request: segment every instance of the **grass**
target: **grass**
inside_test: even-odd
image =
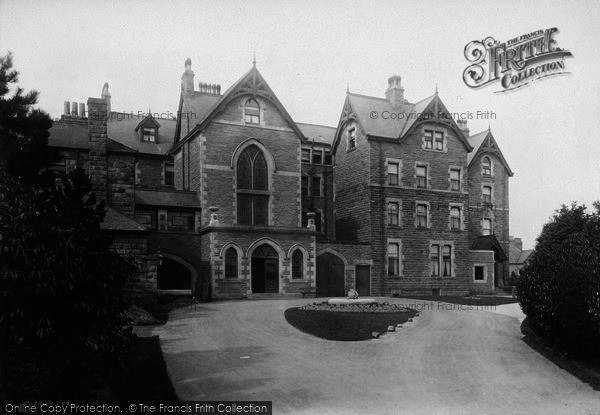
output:
[[[402,295],[401,298],[413,299],[427,301],[443,302],[461,305],[482,306],[494,306],[506,304],[518,303],[517,299],[511,297],[493,296],[479,296],[475,297],[453,296],[438,296],[428,295],[424,296],[414,295],[413,296],[409,295],[408,296]]]
[[[327,340],[348,341],[359,341],[371,339],[373,332],[382,332],[387,331],[387,327],[391,325],[395,326],[400,323],[404,323],[410,318],[414,317],[417,313],[415,310],[405,309],[406,311],[385,313],[375,312],[338,312],[319,310],[308,310],[297,307],[285,310],[285,318],[291,325],[304,332]]]

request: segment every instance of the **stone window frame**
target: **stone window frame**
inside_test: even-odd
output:
[[[415,161],[414,168],[414,188],[419,189],[431,189],[431,173],[430,164],[429,162]],[[419,187],[418,184],[418,177],[423,177],[421,176],[417,176],[417,168],[419,167],[425,167],[426,169],[426,174],[425,178],[426,182],[424,187]]]
[[[385,275],[389,278],[401,278],[403,275],[403,262],[404,258],[402,248],[402,242],[401,238],[387,238],[386,245],[385,244],[386,252]],[[389,274],[389,252],[388,248],[390,244],[396,244],[398,247],[398,275],[393,275]]]
[[[243,98],[242,111],[242,122],[246,125],[252,125],[259,126],[264,125],[263,109],[264,107],[261,101],[257,97],[253,96],[247,96]],[[257,111],[258,115],[252,114],[246,114],[246,110],[247,106],[250,101],[254,101],[257,105],[258,109]],[[251,117],[258,117],[258,122],[247,121],[247,115]],[[255,107],[247,107],[250,109],[255,110]]]
[[[353,122],[349,127],[346,132],[346,133],[347,152],[356,150],[357,144],[357,125]],[[353,145],[352,146],[349,144],[353,143]],[[351,139],[352,136],[352,141]]]
[[[161,184],[165,186],[173,186],[174,188],[175,182],[175,166],[173,161],[163,161],[162,166],[162,171]],[[173,168],[172,175],[172,183],[167,185],[166,181],[167,173],[166,168],[167,170],[167,165],[169,165]]]
[[[477,284],[486,284],[488,281],[488,268],[487,264],[481,263],[474,263],[472,268],[472,272],[473,282]],[[483,267],[483,276],[484,276],[483,280],[477,280],[475,277],[475,268],[477,267]]]
[[[268,191],[264,193],[269,195],[268,210],[268,221],[266,225],[248,225],[251,226],[272,226],[273,222],[274,209],[273,192],[274,185],[273,180],[273,176],[276,169],[275,162],[272,153],[259,141],[254,138],[250,138],[238,145],[232,154],[231,159],[231,166],[230,166],[234,173],[234,181],[233,185],[234,201],[233,209],[234,217],[234,224],[239,226],[238,217],[238,195],[240,194],[237,181],[237,169],[239,158],[245,149],[251,145],[255,145],[262,151],[267,163],[268,173]]]
[[[493,209],[488,208],[483,211],[482,218],[480,223],[481,229],[481,235],[494,235],[495,216],[492,210]],[[486,220],[490,220],[490,233],[488,234],[484,233],[485,229],[484,224]]]
[[[486,204],[494,205],[494,192],[494,183],[484,182],[482,183],[481,184],[481,199],[480,199],[482,204]],[[487,187],[491,188],[490,189],[490,200],[491,201],[487,202],[484,200],[484,188],[486,188]]]
[[[402,186],[403,175],[402,174],[402,167],[403,169],[402,161],[401,159],[393,158],[387,158],[385,159],[384,170],[386,175],[386,179],[385,182],[387,186],[395,187],[399,187]],[[391,164],[396,164],[398,167],[398,183],[396,184],[390,184],[389,177],[389,165]]]
[[[495,172],[494,163],[492,156],[488,154],[484,154],[481,158],[481,175],[484,177],[493,177],[495,176]],[[490,174],[486,174],[484,168],[484,159],[488,159],[490,163]]]
[[[448,169],[448,190],[454,192],[461,192],[463,188],[464,180],[464,170],[462,166],[454,165],[450,165]],[[455,189],[452,188],[452,174],[451,176],[452,171],[458,171],[459,173],[459,188],[455,190]]]
[[[301,177],[301,196],[304,197],[309,197],[310,195],[310,176],[306,174],[302,174]],[[303,181],[306,180],[306,193],[303,193],[304,188],[303,187]]]
[[[415,228],[428,229],[432,228],[431,227],[431,206],[430,202],[426,201],[417,200],[415,201],[414,216],[414,224]],[[419,227],[418,220],[417,210],[419,205],[426,205],[427,210],[426,215],[426,227],[420,226]]]
[[[432,128],[424,126],[421,130],[422,141],[421,150],[439,153],[448,153],[448,131],[443,128]],[[435,148],[436,146],[436,140],[435,133],[442,133],[442,149],[440,150]],[[426,148],[426,142],[425,137],[427,132],[432,132],[432,148]]]
[[[433,278],[452,278],[456,277],[456,269],[455,250],[455,246],[454,241],[444,240],[430,240],[429,243],[428,257],[429,261],[429,276]],[[443,263],[443,246],[450,246],[451,274],[447,276],[442,275]],[[433,275],[432,262],[432,256],[431,254],[433,246],[438,246],[438,257],[439,275]]]
[[[312,159],[311,150],[311,148],[309,147],[301,147],[301,162],[304,163],[310,164]],[[308,156],[308,160],[306,160],[305,161],[304,156],[306,153]]]
[[[465,229],[465,212],[464,203],[449,203],[449,214],[448,212],[449,217],[448,228],[449,230],[458,231],[464,231]],[[460,226],[461,227],[457,228],[452,227],[452,208],[459,208],[459,216]]]
[[[385,212],[386,222],[385,220],[386,227],[393,228],[401,228],[402,226],[403,213],[402,212],[402,199],[398,198],[386,198],[385,201]],[[390,224],[389,219],[389,210],[388,208],[390,203],[396,203],[398,206],[398,223],[399,224],[395,225]]]
[[[308,273],[309,252],[305,247],[300,244],[295,244],[288,250],[287,255],[287,259],[289,260],[290,268],[290,281],[303,281],[310,280]],[[302,278],[293,278],[293,255],[296,251],[300,251],[303,256],[302,271]]]
[[[320,198],[324,197],[323,191],[324,189],[324,182],[323,177],[324,176],[315,174],[315,175],[310,176],[310,181],[309,185],[310,185],[309,195],[312,197],[316,197]],[[314,181],[315,179],[319,179],[319,195],[315,195],[313,189]]]
[[[228,242],[222,247],[220,251],[219,258],[222,262],[222,267],[223,271],[222,275],[223,279],[232,280],[243,278],[242,269],[242,264],[244,257],[244,252],[236,243],[232,242]],[[226,277],[226,253],[229,248],[234,248],[237,253],[237,277]]]

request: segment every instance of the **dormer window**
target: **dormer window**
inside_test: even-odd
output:
[[[260,108],[256,100],[252,99],[248,99],[245,104],[244,111],[244,119],[245,123],[259,125],[260,123]]]
[[[139,134],[139,138],[141,142],[146,142],[157,143],[159,140],[159,136],[158,131],[161,125],[149,114],[144,118],[140,122],[136,127],[135,131]]]
[[[156,128],[148,127],[144,127],[142,133],[142,141],[149,142],[156,142]]]

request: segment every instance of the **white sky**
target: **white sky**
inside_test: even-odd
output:
[[[576,201],[589,205],[600,197],[600,129],[595,121],[600,107],[600,57],[596,47],[600,34],[600,1],[495,1],[486,6],[480,1],[416,1],[322,2],[313,0],[295,1],[148,2],[84,1],[0,1],[0,54],[13,51],[15,67],[20,71],[20,87],[41,91],[39,106],[56,118],[61,115],[64,101],[86,102],[88,97],[99,97],[104,82],[109,81],[113,109],[123,111],[176,112],[185,58],[192,58],[196,87],[198,82],[219,83],[225,90],[250,68],[254,50],[259,70],[296,121],[337,126],[348,82],[352,92],[383,97],[390,74],[401,74],[406,98],[414,102],[433,94],[437,82],[441,97],[451,112],[494,111],[498,118],[491,121],[491,129],[515,175],[510,181],[510,234],[523,238],[525,248],[532,247],[544,223],[560,205]],[[570,50],[575,57],[566,60],[566,69],[573,75],[553,77],[509,94],[493,94],[501,88],[498,84],[478,90],[469,89],[462,81],[462,72],[468,64],[462,53],[466,43],[490,36],[502,41],[549,27],[558,27],[557,46]],[[473,134],[488,128],[487,120],[473,120],[468,123]]]

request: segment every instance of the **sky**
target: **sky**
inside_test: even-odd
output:
[[[19,87],[40,91],[38,106],[57,118],[63,111],[63,101],[87,102],[87,97],[99,97],[105,81],[110,85],[113,111],[176,112],[185,58],[191,58],[196,82],[219,83],[224,91],[251,67],[254,52],[259,70],[295,121],[337,126],[348,85],[351,92],[383,97],[391,74],[401,75],[406,98],[413,103],[434,94],[437,85],[441,99],[452,113],[493,111],[495,119],[470,119],[468,125],[472,134],[486,130],[489,126],[514,174],[510,181],[510,234],[522,238],[525,248],[532,248],[543,226],[560,206],[575,201],[589,205],[600,198],[600,128],[596,121],[600,103],[600,56],[595,46],[600,36],[600,2],[594,1],[382,1],[259,1],[22,1],[0,0],[0,54],[13,51],[15,68],[20,72]],[[532,32],[554,27],[559,29],[554,37],[560,47],[574,54],[564,61],[568,75],[549,77],[509,93],[497,94],[499,84],[471,90],[463,81],[463,72],[469,64],[463,50],[469,42],[490,36],[501,42]]]

